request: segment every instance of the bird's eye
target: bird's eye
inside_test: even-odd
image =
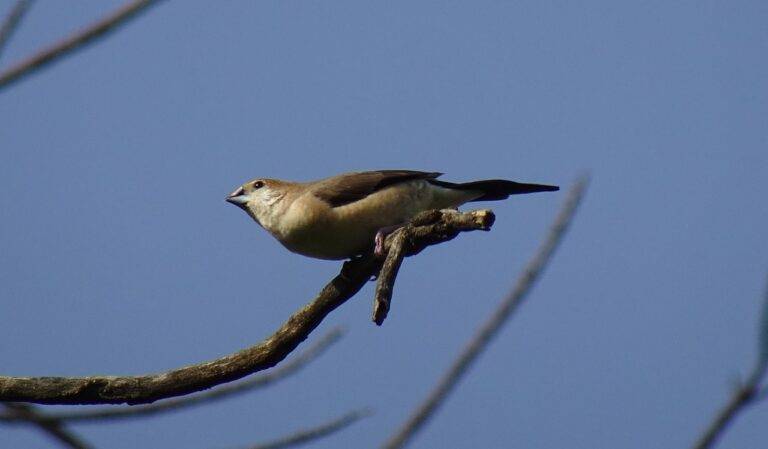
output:
[[[258,189],[264,186],[264,182],[262,181],[256,181],[252,184],[253,190]]]

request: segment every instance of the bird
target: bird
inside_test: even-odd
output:
[[[291,252],[318,259],[339,260],[353,258],[373,250],[376,255],[382,254],[384,238],[387,234],[402,226],[420,212],[433,209],[455,209],[467,202],[504,200],[511,195],[560,190],[558,186],[517,182],[501,179],[493,179],[456,183],[437,180],[443,173],[408,170],[377,170],[346,173],[310,182],[294,182],[268,178],[253,179],[239,186],[224,199],[239,207]]]

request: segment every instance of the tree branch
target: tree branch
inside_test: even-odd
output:
[[[354,411],[316,427],[300,430],[293,433],[270,442],[263,443],[248,447],[248,449],[283,449],[298,446],[327,436],[343,429],[363,418],[370,416],[373,413],[367,409]]]
[[[760,391],[760,386],[768,369],[768,286],[767,284],[764,297],[762,316],[759,329],[759,336],[758,343],[759,349],[757,362],[746,383],[737,387],[733,392],[728,401],[718,413],[693,446],[693,449],[706,449],[711,448],[735,419],[738,413],[744,410],[751,405],[766,398],[765,391]]]
[[[389,449],[403,448],[434,414],[455,388],[460,379],[467,373],[471,365],[488,346],[491,340],[520,305],[544,270],[573,220],[576,211],[585,193],[589,180],[585,177],[577,181],[570,191],[566,200],[552,226],[546,239],[518,279],[514,288],[475,334],[426,398],[412,413],[408,419],[390,438],[382,447]]]
[[[40,415],[33,406],[27,404],[9,403],[3,404],[10,412],[18,417],[18,421],[22,421],[31,423],[66,447],[74,449],[89,449],[92,447],[63,426],[61,422],[45,419],[40,419]]]
[[[449,209],[443,210],[431,210],[417,216],[412,222],[393,232],[385,245],[386,257],[378,276],[377,286],[375,292],[372,320],[378,325],[382,324],[388,313],[397,274],[404,258],[418,253],[425,248],[425,244],[419,242],[430,234],[434,234],[444,241],[452,239],[462,230],[473,230],[477,229],[488,231],[494,223],[495,217],[491,210],[477,210],[464,213]],[[442,227],[424,228],[425,225],[438,223],[446,216],[451,216],[452,228]]]
[[[0,73],[0,90],[6,88],[14,82],[46,66],[75,51],[80,49],[115,30],[162,0],[134,0],[127,3],[103,18],[85,28],[66,37]]]
[[[726,429],[733,421],[738,413],[744,409],[755,400],[757,392],[754,385],[747,384],[736,389],[731,396],[726,404],[717,415],[710,425],[702,434],[697,442],[693,446],[694,449],[705,449],[713,447],[718,438],[723,434]]]
[[[0,28],[0,57],[10,38],[17,28],[21,20],[31,5],[32,1],[30,0],[18,0],[11,11],[8,15]]]
[[[0,376],[0,401],[30,402],[44,404],[144,404],[176,396],[181,396],[233,381],[276,365],[295,349],[322,321],[330,313],[357,293],[367,281],[382,265],[372,254],[344,263],[340,274],[324,287],[314,300],[292,315],[276,332],[261,343],[227,356],[209,362],[188,366],[157,374],[134,376],[44,377],[12,377]],[[413,226],[407,236],[411,240],[409,253],[416,254],[428,246],[451,240],[460,232],[486,229],[472,217],[475,212],[448,214],[438,211],[421,213],[412,222],[428,224]],[[391,235],[385,240],[385,249],[392,243]],[[439,217],[436,222],[430,217]]]
[[[324,336],[312,346],[297,357],[269,372],[238,383],[230,384],[207,392],[174,399],[169,399],[153,404],[140,406],[115,408],[104,408],[93,410],[82,410],[54,413],[37,413],[37,421],[88,423],[130,418],[138,418],[181,409],[219,400],[255,389],[265,387],[290,376],[306,366],[318,357],[330,346],[341,338],[342,332],[340,328],[336,328]],[[0,413],[0,422],[11,422],[25,419],[14,412]]]

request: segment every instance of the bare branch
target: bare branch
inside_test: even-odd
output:
[[[10,412],[18,417],[18,421],[24,421],[32,424],[56,440],[65,447],[76,449],[89,449],[92,447],[82,440],[66,428],[59,422],[46,419],[41,419],[35,408],[29,404],[7,403],[3,404]]]
[[[6,88],[14,82],[46,66],[75,51],[80,49],[115,30],[162,0],[133,0],[125,4],[105,17],[79,31],[78,31],[14,65],[0,74],[0,90]]]
[[[478,330],[423,402],[416,408],[408,419],[391,437],[382,447],[389,449],[403,448],[433,415],[456,386],[458,382],[468,371],[471,365],[488,346],[491,340],[523,301],[545,268],[573,220],[576,211],[585,193],[589,181],[586,177],[577,181],[570,191],[566,200],[552,226],[546,239],[518,279],[514,288],[501,303],[489,318]]]
[[[393,237],[393,243],[388,252],[379,274],[374,297],[374,306],[372,316],[372,320],[376,324],[380,326],[388,315],[396,277],[405,255],[404,248],[404,233],[399,233]]]
[[[760,391],[760,385],[765,375],[768,362],[768,286],[766,286],[762,315],[759,327],[759,350],[757,363],[746,383],[736,388],[727,402],[694,444],[692,449],[707,449],[712,447],[734,420],[738,413],[744,410],[750,405],[762,400],[766,397],[764,391]]]
[[[404,257],[416,254],[424,249],[425,245],[418,242],[428,234],[433,234],[440,237],[444,241],[454,238],[461,230],[482,230],[489,231],[496,218],[491,210],[477,210],[463,213],[450,209],[428,211],[415,217],[413,221],[392,233],[385,246],[387,256],[379,273],[377,285],[375,293],[372,320],[378,325],[382,324],[388,313],[396,277]],[[424,228],[425,225],[438,223],[447,215],[452,216],[452,229],[442,228]]]
[[[369,416],[373,413],[367,409],[363,409],[349,413],[324,424],[308,429],[304,429],[270,442],[263,443],[248,447],[248,449],[283,449],[298,446],[327,436],[343,429],[361,419]]]
[[[339,340],[343,333],[340,328],[336,328],[324,336],[312,346],[297,357],[269,372],[238,383],[230,384],[210,391],[181,398],[167,400],[153,404],[140,406],[115,408],[107,408],[92,410],[80,410],[56,413],[37,413],[37,421],[64,422],[101,422],[108,420],[143,417],[199,405],[222,399],[256,389],[271,385],[294,374],[321,355],[327,348]],[[25,419],[17,414],[11,412],[0,414],[0,421],[10,422]]]
[[[717,440],[724,432],[730,423],[732,423],[736,415],[748,405],[754,401],[756,392],[753,385],[744,385],[734,391],[727,403],[717,415],[710,425],[704,432],[699,439],[693,446],[694,449],[702,449],[711,448]]]
[[[44,377],[12,377],[0,376],[0,401],[28,402],[46,404],[144,404],[176,396],[181,396],[233,381],[276,365],[295,349],[322,321],[326,316],[357,293],[372,275],[380,270],[381,262],[371,254],[345,263],[340,274],[324,287],[314,300],[295,313],[272,335],[261,343],[227,356],[209,362],[188,366],[157,374],[134,376]],[[412,228],[407,237],[411,240],[409,253],[416,254],[426,247],[450,240],[460,232],[484,229],[473,217],[473,212],[450,214],[434,211],[421,214],[413,220],[419,223],[426,217],[437,214],[438,219]],[[391,235],[385,240],[385,249],[391,244]]]
[[[10,38],[17,28],[21,20],[31,5],[32,1],[30,0],[18,0],[11,11],[8,15],[0,28],[0,57]]]

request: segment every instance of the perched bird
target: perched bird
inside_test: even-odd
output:
[[[226,197],[226,201],[239,206],[290,251],[319,259],[345,259],[364,253],[374,247],[377,254],[382,251],[384,236],[424,210],[454,208],[468,202],[503,200],[510,195],[559,190],[558,186],[521,183],[505,180],[485,180],[463,183],[453,183],[437,180],[441,173],[403,170],[380,170],[343,174],[316,181],[302,183],[263,178],[248,181]]]

